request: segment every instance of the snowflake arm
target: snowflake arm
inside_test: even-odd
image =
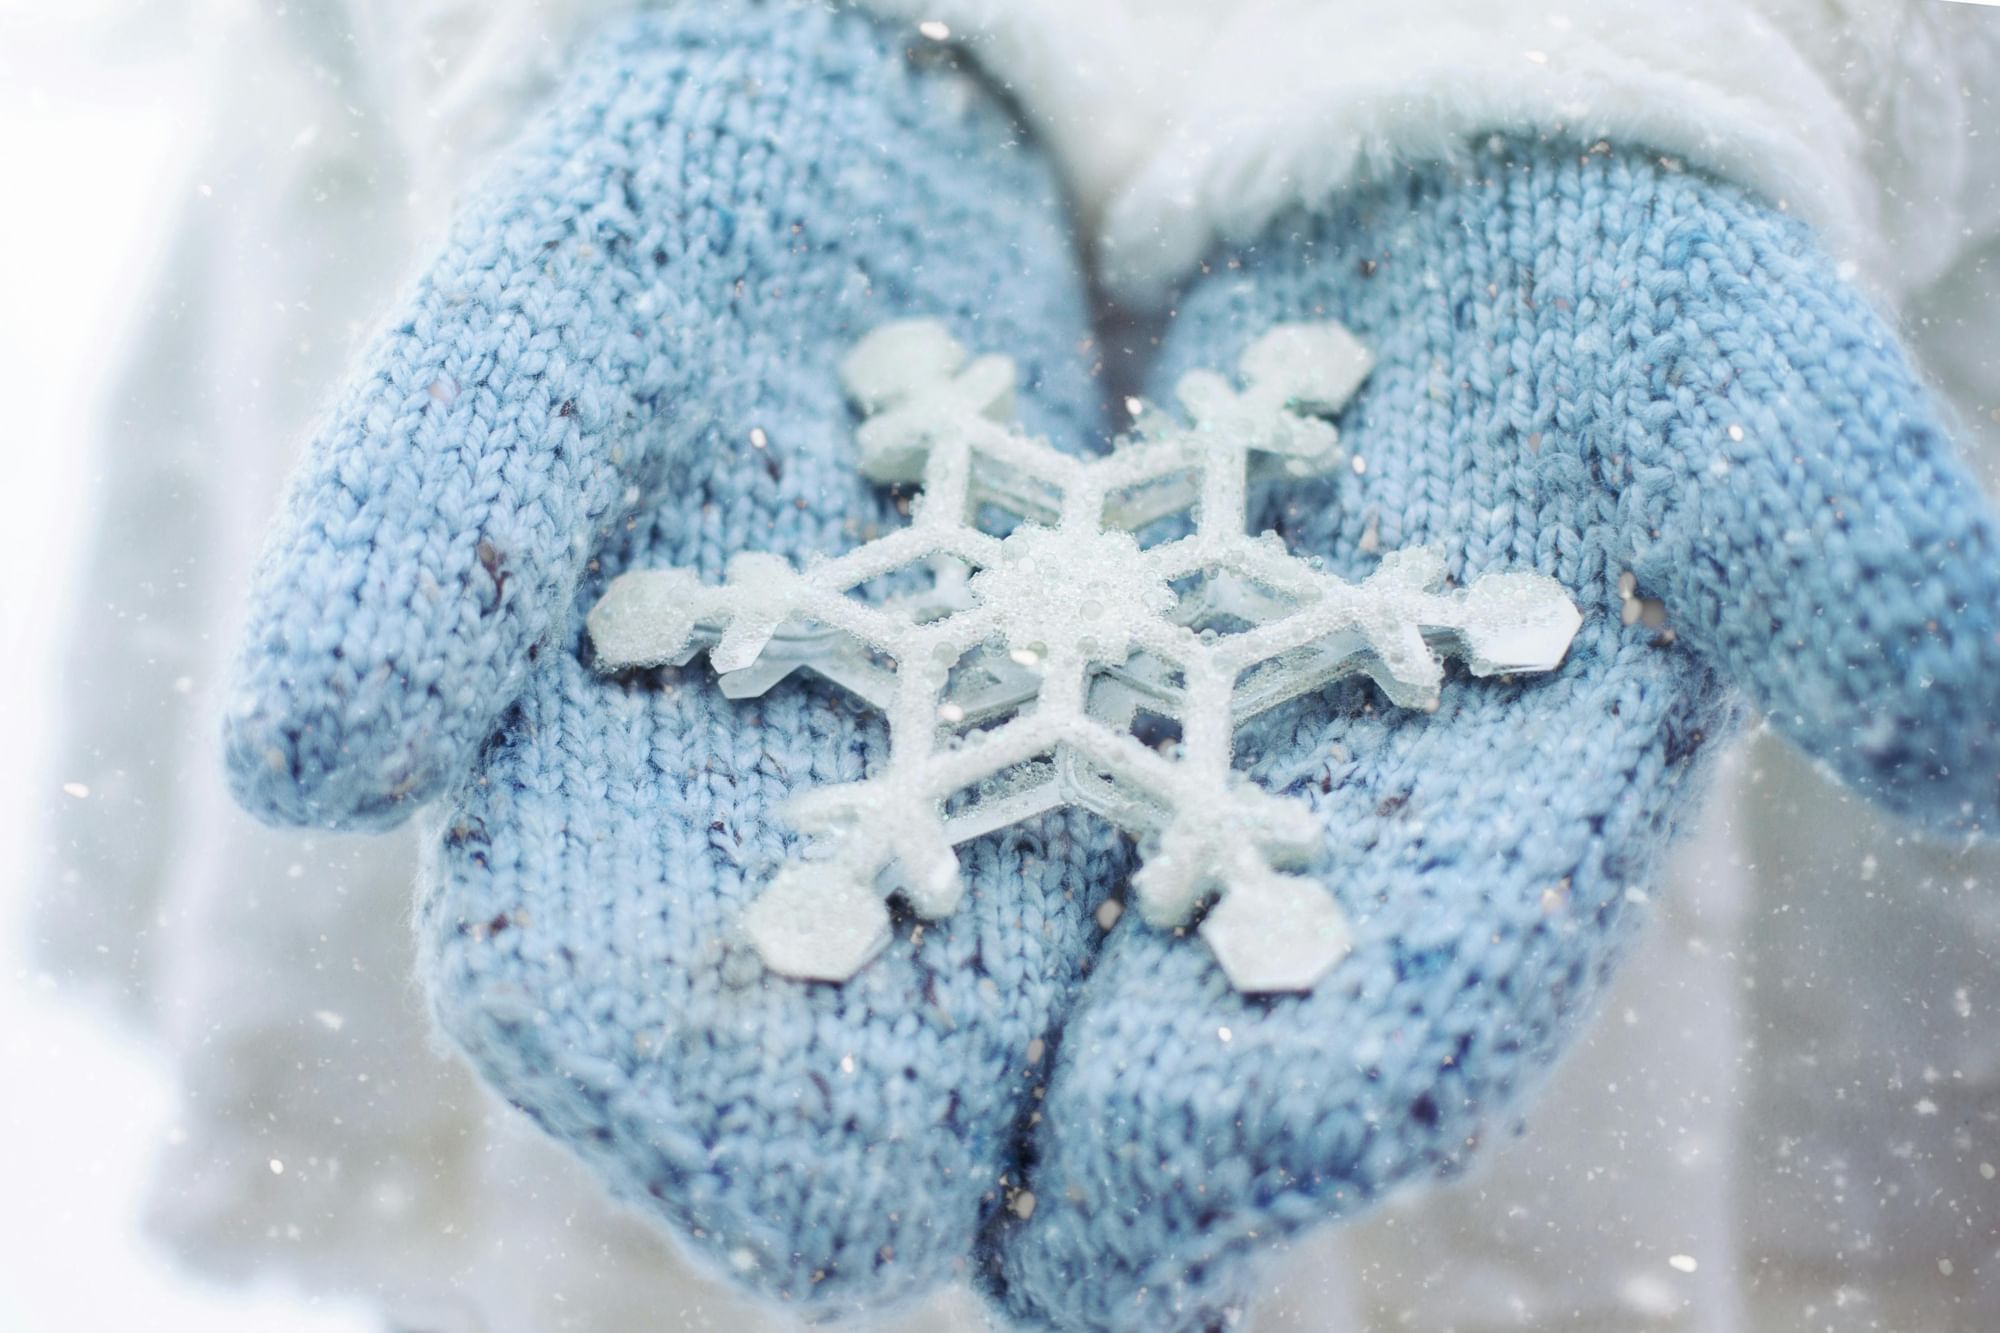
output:
[[[889,891],[927,919],[951,914],[962,895],[955,845],[1060,806],[1083,807],[1140,838],[1146,855],[1131,887],[1144,919],[1161,926],[1183,923],[1205,897],[1220,899],[1200,928],[1234,983],[1246,992],[1308,989],[1348,948],[1347,922],[1322,887],[1285,871],[1306,861],[1320,832],[1308,807],[1261,791],[1232,769],[1234,732],[1248,718],[1360,670],[1401,707],[1434,708],[1448,652],[1478,675],[1555,669],[1581,621],[1559,584],[1534,573],[1495,574],[1446,592],[1443,554],[1424,548],[1391,553],[1365,581],[1352,584],[1288,553],[1275,535],[1244,532],[1250,487],[1261,479],[1326,474],[1345,461],[1330,420],[1369,371],[1367,352],[1336,324],[1283,326],[1261,337],[1241,358],[1242,389],[1208,371],[1186,375],[1176,390],[1188,422],[1144,408],[1131,438],[1102,458],[1072,458],[1011,425],[1015,373],[1005,357],[969,358],[937,324],[915,320],[878,329],[843,364],[843,382],[866,418],[856,433],[862,471],[879,482],[922,483],[909,527],[800,569],[763,552],[734,557],[719,588],[679,570],[633,571],[615,580],[587,619],[601,671],[683,664],[705,648],[729,697],[757,696],[800,667],[818,671],[887,715],[892,751],[882,773],[795,797],[787,815],[825,854],[787,864],[744,917],[749,936],[773,970],[803,978],[844,981],[887,942]],[[852,596],[869,581],[927,562],[933,574],[928,592],[878,603]],[[1178,722],[1182,736],[1171,758],[1133,734],[1141,711]],[[1192,521],[1185,535],[1146,546],[1137,534],[1177,514]],[[1003,538],[978,526],[991,513],[1014,524]]]

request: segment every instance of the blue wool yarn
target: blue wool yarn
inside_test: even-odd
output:
[[[967,345],[1017,357],[1028,424],[1075,448],[1100,434],[1084,301],[1057,188],[1007,116],[964,75],[870,20],[813,6],[742,2],[621,20],[453,231],[315,440],[260,572],[225,744],[239,799],[273,823],[376,829],[439,797],[418,929],[439,1020],[491,1083],[724,1273],[817,1318],[874,1309],[969,1271],[1008,1318],[1053,1328],[1198,1328],[1232,1318],[1259,1247],[1460,1163],[1508,1118],[1601,986],[1714,750],[1750,702],[1857,788],[1948,831],[1989,828],[2000,814],[2000,564],[1993,521],[1942,437],[1893,337],[1793,222],[1731,189],[1637,154],[1507,142],[1281,223],[1193,284],[1168,331],[1155,381],[1221,367],[1274,322],[1336,317],[1368,340],[1380,364],[1342,422],[1361,472],[1272,492],[1264,521],[1354,578],[1392,548],[1438,542],[1457,576],[1536,567],[1568,585],[1588,619],[1563,670],[1519,682],[1452,679],[1435,714],[1398,711],[1358,681],[1294,703],[1243,737],[1243,763],[1263,786],[1313,803],[1328,829],[1316,872],[1356,921],[1357,949],[1310,996],[1240,997],[1199,942],[1126,918],[1103,937],[1092,915],[1132,866],[1128,848],[1088,815],[1058,812],[967,846],[965,904],[946,922],[901,921],[889,950],[841,987],[773,978],[741,935],[738,916],[798,845],[777,809],[795,790],[859,778],[884,757],[882,723],[829,686],[796,679],[751,702],[724,700],[703,665],[608,680],[591,669],[581,614],[626,567],[686,566],[715,581],[733,553],[840,551],[903,521],[897,499],[860,481],[834,367],[855,339],[893,317],[941,317]]]
[[[280,823],[363,829],[393,826],[460,776],[528,677],[530,649],[565,638],[578,580],[631,520],[710,482],[729,489],[699,514],[710,539],[683,538],[686,558],[712,576],[734,549],[839,550],[889,510],[852,476],[851,418],[829,368],[879,322],[916,313],[944,320],[971,347],[1007,346],[1022,364],[1022,413],[1034,428],[1074,442],[1099,434],[1083,294],[1057,183],[996,103],[934,50],[906,53],[900,35],[861,17],[775,1],[694,7],[627,20],[577,57],[580,73],[463,217],[331,413],[293,487],[258,579],[225,741],[233,789],[248,808]],[[794,418],[808,435],[778,438],[771,426]]]
[[[1277,321],[1337,317],[1372,346],[1379,365],[1342,421],[1347,445],[1366,469],[1316,493],[1275,492],[1264,521],[1353,578],[1402,545],[1440,543],[1458,579],[1506,568],[1538,568],[1571,588],[1587,622],[1558,674],[1508,683],[1454,678],[1433,715],[1396,711],[1358,682],[1323,693],[1244,736],[1242,761],[1262,786],[1313,802],[1327,829],[1315,872],[1354,918],[1357,948],[1311,995],[1239,996],[1202,949],[1128,919],[1111,933],[1066,1027],[1028,1157],[1037,1206],[1026,1221],[1003,1218],[987,1238],[982,1269],[992,1300],[1022,1325],[1068,1329],[1198,1329],[1229,1324],[1244,1305],[1257,1250],[1316,1223],[1353,1214],[1400,1183],[1456,1172],[1478,1144],[1499,1134],[1596,995],[1634,925],[1672,833],[1696,803],[1709,757],[1749,702],[1831,771],[1888,806],[1950,832],[1994,828],[2000,804],[2000,537],[1889,329],[1837,275],[1804,227],[1730,188],[1635,152],[1495,141],[1463,160],[1282,220],[1257,242],[1216,258],[1178,304],[1153,381],[1162,390],[1185,368],[1227,366],[1248,341]]]
[[[723,699],[704,665],[607,681],[588,665],[582,614],[625,567],[689,566],[713,582],[736,551],[835,552],[908,520],[858,476],[836,364],[862,335],[895,317],[940,317],[968,347],[1004,349],[1021,363],[1023,413],[1036,429],[1073,443],[1099,434],[1084,291],[1056,183],[1007,114],[933,48],[912,59],[901,34],[822,5],[701,6],[625,21],[580,59],[578,76],[452,232],[314,441],[260,575],[226,740],[230,777],[243,804],[274,823],[376,828],[443,794],[418,927],[428,984],[441,1024],[491,1083],[726,1275],[819,1316],[877,1307],[961,1273],[977,1229],[1008,1198],[1016,1128],[1033,1109],[1032,1059],[1098,934],[1090,914],[1129,858],[1112,832],[1071,814],[1044,818],[968,849],[966,903],[950,921],[903,928],[887,953],[842,988],[772,979],[742,936],[737,917],[797,846],[776,808],[796,790],[858,778],[885,753],[884,727],[833,688],[796,680],[746,704]]]

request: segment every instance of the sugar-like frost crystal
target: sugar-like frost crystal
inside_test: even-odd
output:
[[[765,552],[737,555],[718,588],[682,570],[634,570],[615,579],[587,618],[597,664],[603,672],[682,664],[706,648],[727,697],[756,697],[801,667],[835,681],[888,716],[892,750],[885,769],[861,782],[803,792],[786,812],[824,855],[787,863],[745,915],[744,928],[768,966],[784,975],[835,982],[853,976],[891,937],[884,896],[895,891],[923,918],[949,916],[962,896],[956,845],[1063,805],[1086,808],[1139,838],[1144,859],[1131,891],[1146,922],[1173,927],[1214,899],[1200,930],[1234,985],[1245,992],[1308,990],[1350,948],[1348,921],[1323,886],[1295,874],[1322,833],[1305,804],[1267,794],[1231,768],[1236,729],[1270,708],[1360,671],[1401,707],[1435,707],[1447,651],[1479,676],[1555,669],[1581,622],[1560,584],[1537,573],[1497,573],[1447,592],[1443,555],[1426,547],[1390,553],[1362,583],[1349,583],[1244,530],[1252,483],[1330,473],[1345,461],[1331,420],[1369,372],[1368,352],[1338,324],[1278,326],[1240,358],[1241,388],[1214,372],[1189,373],[1176,388],[1186,422],[1142,404],[1132,435],[1102,457],[1069,457],[1011,424],[1015,369],[1005,357],[972,358],[934,321],[904,321],[876,330],[842,364],[843,384],[865,417],[856,434],[860,469],[875,482],[922,484],[910,526],[802,570]],[[871,602],[854,595],[873,579],[927,562],[931,586],[918,594]],[[1142,714],[1179,724],[1177,744],[1150,746],[1134,733]],[[1013,524],[1003,537],[981,525],[996,514]]]

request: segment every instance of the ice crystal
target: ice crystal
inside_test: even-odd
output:
[[[1553,670],[1581,621],[1559,584],[1537,573],[1498,573],[1446,592],[1444,557],[1429,547],[1394,552],[1357,585],[1289,553],[1275,534],[1246,534],[1247,493],[1256,480],[1328,474],[1345,460],[1331,416],[1369,373],[1368,353],[1337,324],[1279,326],[1243,354],[1240,390],[1218,373],[1191,372],[1176,386],[1186,423],[1140,403],[1132,435],[1102,457],[1070,457],[1011,425],[1014,367],[1002,356],[970,359],[937,323],[910,320],[876,330],[843,363],[843,383],[865,417],[856,434],[862,472],[879,483],[921,483],[910,526],[800,570],[767,552],[736,555],[718,587],[681,570],[636,570],[615,580],[587,618],[598,667],[606,671],[684,663],[705,647],[726,696],[756,697],[801,667],[834,681],[887,715],[892,747],[885,769],[858,783],[809,790],[787,812],[823,854],[787,863],[745,914],[746,931],[769,968],[792,977],[839,981],[859,970],[890,938],[889,892],[925,919],[950,915],[963,894],[955,845],[1063,805],[1088,809],[1140,839],[1143,862],[1130,887],[1141,916],[1155,927],[1176,926],[1213,898],[1199,930],[1236,986],[1249,993],[1308,989],[1350,947],[1346,919],[1321,885],[1294,874],[1323,833],[1308,804],[1268,794],[1231,769],[1234,732],[1253,716],[1356,671],[1367,674],[1397,706],[1434,708],[1443,675],[1437,650],[1458,654],[1475,675]],[[873,580],[928,564],[925,590],[873,601],[855,595]],[[1148,744],[1144,730],[1178,725],[1180,736]]]

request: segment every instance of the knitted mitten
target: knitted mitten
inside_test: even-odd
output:
[[[1022,1322],[1062,1328],[1191,1329],[1228,1322],[1245,1291],[1246,1255],[1318,1221],[1355,1212],[1399,1182],[1453,1172],[1481,1140],[1507,1131],[1509,1111],[1574,1030],[1637,920],[1671,834],[1699,796],[1708,759],[1747,701],[1836,774],[1888,806],[1950,829],[1994,828],[2000,804],[2000,534],[1887,327],[1837,275],[1804,228],[1733,189],[1633,153],[1493,142],[1458,167],[1430,169],[1320,215],[1287,217],[1256,243],[1217,259],[1182,297],[1155,379],[1162,390],[1187,368],[1229,366],[1246,343],[1278,321],[1339,318],[1371,345],[1379,364],[1342,421],[1354,468],[1322,491],[1276,491],[1263,521],[1353,578],[1397,547],[1437,543],[1460,581],[1493,569],[1540,569],[1570,588],[1587,620],[1560,672],[1511,682],[1455,679],[1432,715],[1386,707],[1370,684],[1352,683],[1305,700],[1243,738],[1242,759],[1263,787],[1312,801],[1327,830],[1315,871],[1353,917],[1357,947],[1311,994],[1253,998],[1232,991],[1207,951],[1127,916],[1111,935],[1065,1030],[1028,1155],[1035,1208],[996,1223],[985,1271],[995,1300]]]
[[[1096,935],[1086,885],[1115,883],[1124,862],[1116,838],[1078,818],[1051,816],[970,849],[965,904],[949,921],[911,927],[853,983],[837,987],[774,979],[734,927],[794,845],[775,807],[797,789],[857,778],[884,753],[884,728],[834,688],[793,680],[752,704],[723,699],[705,666],[611,682],[588,665],[581,615],[626,566],[686,566],[717,582],[737,551],[837,552],[904,518],[857,474],[836,363],[871,328],[906,315],[942,318],[966,344],[1019,357],[1023,408],[1037,429],[1074,443],[1098,433],[1085,304],[1055,183],[1005,113],[965,76],[869,20],[816,5],[695,5],[623,22],[582,58],[578,75],[459,224],[315,442],[261,574],[226,735],[230,774],[241,801],[273,822],[377,828],[446,795],[419,922],[432,997],[443,1024],[489,1080],[641,1207],[672,1222],[727,1274],[829,1314],[919,1291],[961,1267],[983,1215],[1000,1204],[1013,1129],[1033,1088],[1021,1069]]]

